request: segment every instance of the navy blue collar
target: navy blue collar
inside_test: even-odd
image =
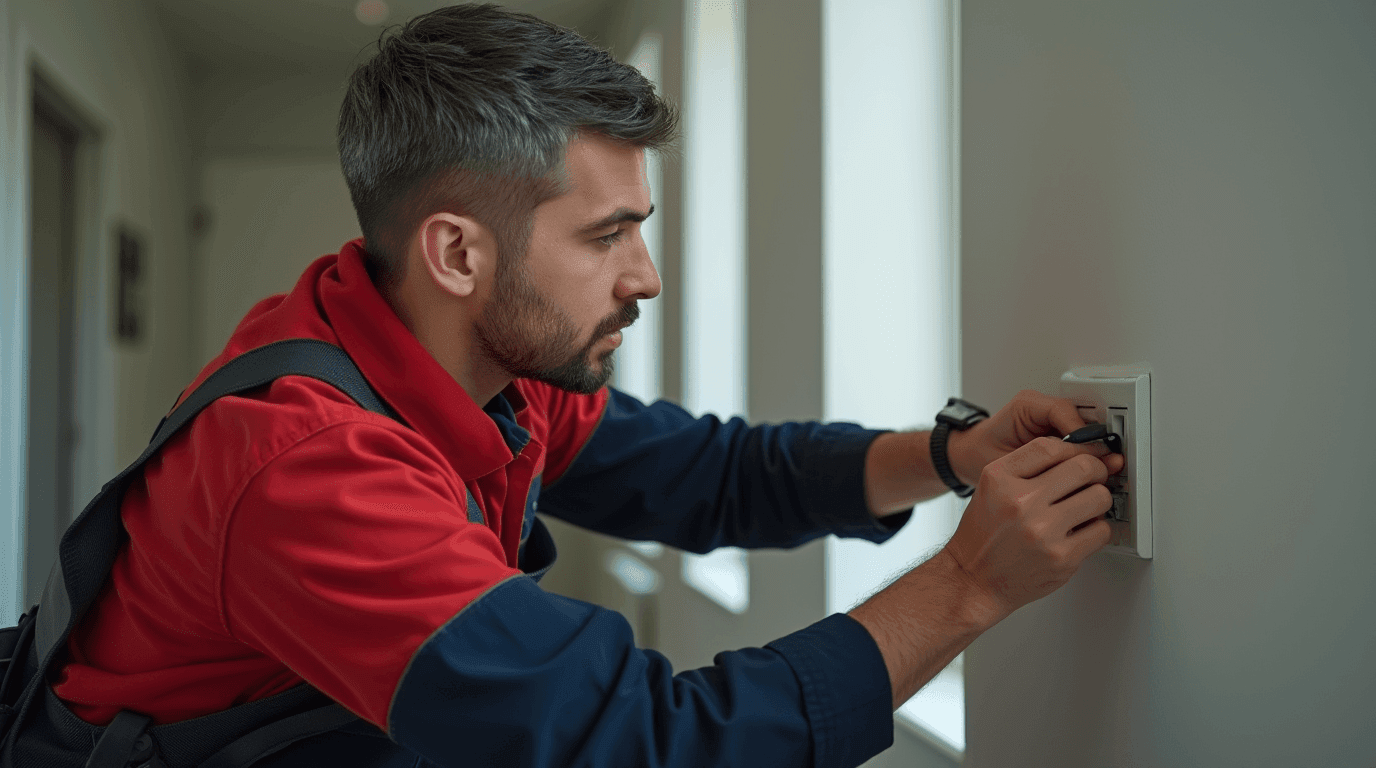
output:
[[[482,409],[490,416],[500,432],[508,447],[514,456],[520,452],[530,440],[530,433],[517,425],[515,412],[510,402],[503,393],[499,393]]]

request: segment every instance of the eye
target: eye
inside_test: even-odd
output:
[[[597,238],[601,243],[610,246],[621,240],[624,236],[624,230],[616,230],[618,231],[605,236]]]

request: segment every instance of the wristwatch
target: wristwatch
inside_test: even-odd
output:
[[[939,476],[959,497],[966,498],[974,494],[975,488],[964,484],[957,478],[952,470],[947,453],[948,436],[951,429],[962,431],[991,416],[988,412],[980,407],[961,399],[952,397],[948,399],[947,406],[939,412],[936,418],[938,423],[931,433],[930,446],[931,457]]]

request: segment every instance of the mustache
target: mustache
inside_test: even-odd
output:
[[[625,326],[633,324],[640,317],[640,311],[638,307],[638,302],[633,301],[602,323],[595,338],[607,335]]]

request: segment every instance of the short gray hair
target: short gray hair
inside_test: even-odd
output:
[[[377,54],[356,69],[349,80],[337,125],[341,166],[364,237],[369,275],[385,294],[404,276],[406,243],[423,220],[441,209],[469,215],[494,231],[503,263],[521,255],[528,242],[535,206],[564,192],[563,157],[569,142],[582,132],[594,133],[640,148],[659,150],[671,146],[678,137],[678,113],[635,68],[622,63],[575,32],[524,13],[488,4],[452,6],[417,16],[399,28],[386,30],[377,43]]]

